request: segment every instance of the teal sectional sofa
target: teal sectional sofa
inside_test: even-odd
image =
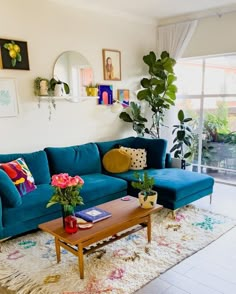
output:
[[[128,194],[136,196],[138,192],[131,187],[131,181],[135,180],[133,176],[133,171],[128,171],[124,173],[114,174],[109,173],[103,168],[102,161],[104,154],[113,148],[120,146],[136,148],[145,148],[147,152],[147,170],[150,175],[154,176],[155,180],[155,185],[154,189],[159,193],[158,202],[171,209],[175,209],[187,204],[195,200],[212,193],[214,181],[212,177],[179,169],[170,168],[171,160],[170,155],[166,153],[166,141],[162,139],[150,139],[134,137],[104,142],[89,143],[76,146],[64,147],[48,147],[43,150],[30,153],[0,154],[0,163],[5,163],[16,159],[22,157],[28,166],[34,178],[37,189],[23,196],[18,195],[15,186],[5,172],[0,169],[0,239],[20,234],[37,228],[39,224],[61,216],[61,208],[59,204],[46,208],[46,205],[53,192],[50,182],[52,174],[67,173],[72,176],[79,175],[84,179],[84,185],[81,191],[85,205],[77,207],[78,210],[100,204],[123,196]]]

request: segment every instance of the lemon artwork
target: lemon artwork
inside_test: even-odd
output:
[[[15,67],[17,62],[21,62],[22,61],[21,52],[20,54],[21,49],[19,45],[18,45],[13,41],[9,42],[11,43],[6,43],[2,46],[9,51],[9,55],[11,59],[11,63],[13,67]]]

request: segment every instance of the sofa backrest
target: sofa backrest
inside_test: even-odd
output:
[[[98,147],[95,143],[88,143],[84,144],[75,146],[63,147],[49,147],[45,148],[45,152],[47,153],[51,175],[62,173],[67,173],[71,176],[88,174],[95,173],[101,173],[101,164]]]
[[[23,158],[25,161],[28,167],[34,178],[35,182],[36,185],[41,184],[46,184],[50,183],[50,175],[48,161],[45,151],[42,150],[40,151],[29,153],[24,153],[4,154],[0,154],[0,163],[6,163],[15,160],[19,158]]]
[[[164,139],[153,139],[138,137],[129,137],[127,138],[110,141],[104,142],[98,142],[96,143],[98,147],[100,152],[101,158],[110,150],[114,148],[119,148],[117,147],[122,146],[132,148],[142,148],[146,150],[147,152],[147,168],[156,168],[158,169],[165,168],[166,164],[166,157],[167,141]]]

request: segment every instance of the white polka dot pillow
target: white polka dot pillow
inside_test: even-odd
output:
[[[121,146],[120,149],[124,151],[131,157],[131,161],[130,170],[140,170],[144,169],[147,165],[147,153],[145,149],[137,149],[125,147]]]

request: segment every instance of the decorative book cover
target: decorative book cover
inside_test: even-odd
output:
[[[107,211],[101,209],[97,207],[93,207],[80,211],[79,211],[75,213],[76,216],[81,218],[89,222],[90,222],[94,223],[107,218],[110,217],[111,217],[111,213]]]

